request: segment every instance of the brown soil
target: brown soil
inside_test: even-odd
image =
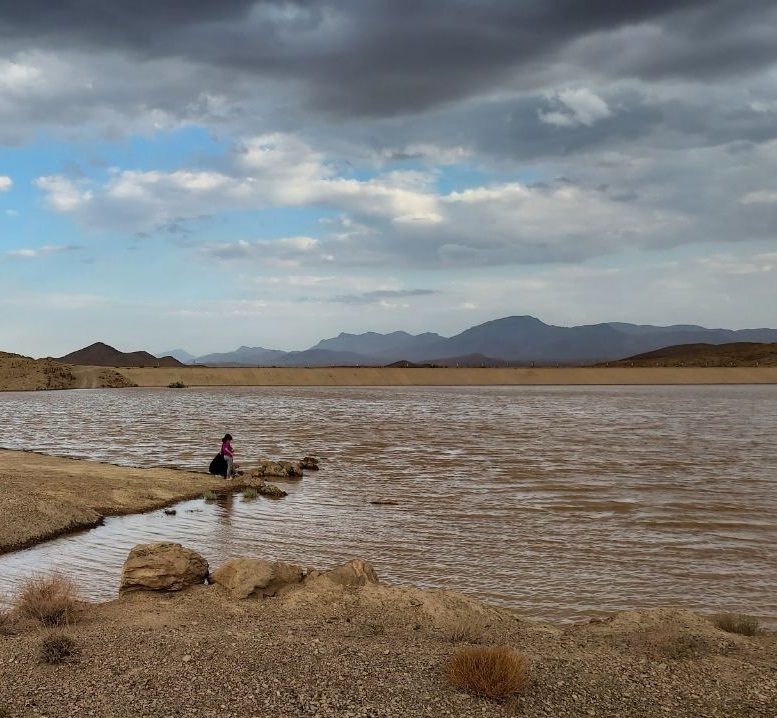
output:
[[[0,450],[0,554],[66,533],[99,525],[104,516],[144,512],[201,495],[206,490],[224,490],[225,483],[223,479],[209,475],[161,468],[148,469],[121,467],[108,464],[46,456],[25,452]]]
[[[454,716],[506,717],[695,718],[773,718],[777,697],[777,677],[774,672],[775,634],[746,637],[724,633],[707,620],[687,611],[667,609],[621,613],[610,622],[563,627],[520,620],[511,612],[482,604],[459,594],[378,585],[351,590],[321,580],[277,598],[232,600],[217,586],[201,586],[176,594],[134,593],[108,603],[84,605],[79,621],[67,629],[78,654],[58,666],[41,663],[41,641],[51,633],[13,616],[0,640],[0,710],[11,716],[214,717],[333,717],[390,718]],[[482,645],[510,644],[528,656],[528,684],[522,692],[501,703],[475,697],[449,685],[445,673],[452,654],[472,642]]]
[[[0,390],[15,391],[54,390],[79,388],[118,387],[133,386],[132,382],[114,370],[101,367],[76,367],[64,364],[48,358],[38,360],[20,355],[0,352]]]

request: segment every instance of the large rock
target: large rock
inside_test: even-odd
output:
[[[287,587],[298,584],[302,581],[303,575],[302,568],[297,565],[252,558],[235,558],[228,561],[213,572],[210,580],[228,590],[233,597],[243,599],[253,595],[264,597],[269,596],[274,596]]]
[[[374,568],[367,562],[361,559],[352,559],[351,561],[319,574],[323,577],[328,579],[336,584],[349,587],[361,587],[370,584],[378,584],[379,580]]]
[[[261,478],[268,477],[292,479],[298,479],[303,477],[302,467],[300,462],[284,461],[262,461],[257,468],[251,471],[250,477],[255,478]]]
[[[206,580],[209,570],[208,562],[198,553],[179,544],[162,542],[138,545],[131,550],[122,570],[120,592],[139,590],[156,590],[177,591],[192,585],[202,584]]]

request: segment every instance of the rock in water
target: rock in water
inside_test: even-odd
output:
[[[137,545],[130,552],[122,570],[120,592],[139,590],[156,590],[177,591],[192,585],[202,584],[207,578],[209,571],[208,562],[198,553],[179,544],[163,542]]]

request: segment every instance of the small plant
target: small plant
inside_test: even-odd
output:
[[[43,638],[40,645],[40,658],[42,662],[50,664],[59,664],[69,659],[77,657],[79,650],[77,644],[70,636],[60,633],[54,633]]]
[[[521,653],[506,644],[502,646],[482,647],[471,646],[459,650],[452,656],[448,669],[448,680],[454,686],[476,695],[497,700],[504,699],[524,688],[528,677],[528,659]]]
[[[217,497],[216,493],[210,490],[208,490],[204,492],[203,496],[204,500],[209,502],[211,501],[215,501]]]
[[[11,623],[11,616],[9,611],[0,607],[0,636],[5,635],[10,635],[13,631]],[[0,714],[0,718],[2,718],[2,714]]]
[[[713,617],[713,622],[718,628],[727,632],[732,633],[749,636],[754,636],[760,634],[760,627],[759,620],[755,617],[744,614],[728,613],[722,613]]]
[[[454,643],[464,642],[471,643],[479,643],[482,639],[488,625],[481,618],[475,617],[468,617],[466,618],[460,618],[451,625],[445,633],[447,639]]]
[[[78,607],[78,598],[76,586],[73,581],[57,571],[47,575],[33,576],[24,581],[18,594],[16,603],[18,611],[24,616],[34,619],[47,626],[59,626],[71,624],[75,619]]]
[[[187,385],[180,381],[175,381],[170,383],[166,386],[169,388],[187,388]]]
[[[244,490],[243,495],[244,500],[252,500],[257,498],[258,494],[257,489],[253,487],[249,487]]]

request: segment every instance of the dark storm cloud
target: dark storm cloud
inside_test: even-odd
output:
[[[482,0],[350,0],[228,1],[196,0],[100,0],[17,0],[0,2],[0,37],[13,47],[109,48],[149,58],[180,58],[253,76],[272,77],[306,83],[311,102],[331,112],[378,116],[423,110],[491,89],[505,82],[536,88],[534,77],[549,60],[562,60],[567,52],[598,73],[626,73],[636,76],[708,76],[759,66],[777,56],[773,0],[644,0],[632,2],[561,0]],[[663,31],[632,47],[629,31],[642,23],[651,23]],[[598,40],[587,48],[584,39],[595,35]]]

